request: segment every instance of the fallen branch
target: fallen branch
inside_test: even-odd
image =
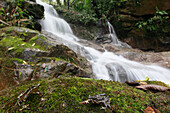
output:
[[[111,108],[110,103],[109,96],[106,97],[105,94],[97,94],[99,95],[91,96],[89,95],[88,99],[85,101],[81,102],[81,104],[99,104],[97,105],[101,104],[105,106],[105,107],[100,108],[102,109],[106,109],[107,107],[110,108]]]
[[[18,106],[22,105],[20,103],[24,102],[27,98],[29,94],[33,93],[34,95],[36,93],[41,95],[41,93],[38,89],[40,85],[40,83],[37,85],[33,85],[27,89],[24,93],[22,93],[17,97],[18,99],[16,105],[20,105]]]
[[[8,26],[11,26],[9,24],[0,19],[0,22]]]

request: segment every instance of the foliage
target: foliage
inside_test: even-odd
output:
[[[17,98],[16,98],[19,94],[23,92],[29,87],[32,85],[36,85],[36,84],[40,83],[41,85],[39,89],[40,91],[43,95],[42,96],[34,95],[29,95],[28,99],[25,101],[25,105],[29,105],[21,111],[24,112],[77,112],[81,113],[86,112],[113,112],[117,113],[130,112],[143,112],[143,111],[146,107],[151,105],[151,101],[154,103],[156,108],[162,112],[168,112],[169,103],[168,105],[169,98],[169,94],[165,93],[153,93],[149,91],[147,92],[142,91],[126,85],[122,83],[110,81],[100,80],[87,79],[79,78],[60,78],[54,79],[55,78],[50,78],[45,80],[31,81],[23,83],[15,87],[10,88],[1,92],[0,101],[0,105],[4,109],[0,109],[10,112],[17,112],[24,107],[22,106],[15,105]],[[86,100],[87,99],[89,95],[94,95],[101,94],[104,93],[109,96],[110,101],[111,109],[106,109],[106,111],[100,110],[101,106],[99,105],[91,105],[81,104],[81,102]],[[39,98],[43,98],[43,100],[41,99]]]
[[[119,8],[123,7],[124,4],[126,0],[97,0],[99,1],[93,0],[87,0],[83,1],[79,0],[76,0],[76,1],[73,5],[72,7],[77,11],[81,12],[82,11],[86,10],[86,11],[89,15],[89,13],[93,13],[96,15],[92,15],[99,19],[103,17],[108,19],[109,17],[110,16],[115,14],[118,13],[119,9]]]
[[[70,8],[70,10],[64,11],[66,12],[62,15],[68,20],[66,21],[70,21],[72,23],[76,23],[80,24],[78,23],[85,25],[91,25],[97,23],[97,18],[95,18],[95,14],[93,13],[86,14],[88,13],[84,10],[82,12],[78,12],[73,10]],[[63,10],[61,9],[57,8],[59,9],[57,10]]]
[[[157,8],[156,14],[152,17],[151,17],[148,19],[144,21],[140,21],[137,23],[136,24],[137,27],[141,29],[145,29],[151,31],[155,31],[162,30],[163,25],[169,22],[169,16],[167,12],[165,11],[159,11]]]
[[[91,0],[73,0],[75,1],[70,1],[70,6],[69,10],[65,9],[64,11],[65,6],[61,6],[57,7],[57,10],[60,12],[65,12],[63,13],[64,17],[68,20],[71,20],[72,23],[81,23],[87,25],[92,25],[90,24],[94,23],[96,24],[100,18],[106,19],[109,20],[115,16],[119,13],[119,9],[124,7],[126,0],[97,0],[99,1]],[[65,4],[66,6],[67,8],[67,4]]]
[[[13,0],[11,1],[7,1],[7,5],[4,7],[0,7],[0,19],[7,23],[11,26],[22,26],[21,23],[26,21],[30,21],[31,19],[31,22],[33,18],[34,17],[29,15],[28,17],[28,13],[29,13],[26,8],[23,7],[24,1],[25,0]]]

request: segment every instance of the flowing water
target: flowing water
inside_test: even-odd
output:
[[[107,21],[109,32],[109,34],[112,40],[112,43],[117,45],[121,45],[121,44],[116,35],[115,31],[113,27],[110,23],[111,22]]]
[[[153,65],[147,65],[141,64],[137,62],[131,61],[121,56],[115,55],[114,53],[106,51],[105,52],[101,52],[93,48],[84,46],[84,45],[79,42],[80,38],[79,40],[76,36],[75,37],[69,25],[65,20],[61,19],[55,10],[52,6],[45,3],[41,2],[41,0],[36,0],[37,3],[43,5],[45,9],[45,18],[41,20],[40,21],[43,31],[45,31],[49,33],[51,33],[57,37],[59,37],[55,40],[62,40],[63,44],[69,47],[76,52],[81,54],[83,56],[91,63],[94,75],[98,79],[112,80],[121,82],[137,80],[143,80],[147,77],[149,77],[151,81],[152,80],[156,80],[166,82],[164,83],[170,84],[170,70],[159,66]],[[108,24],[111,30],[112,29],[113,32],[115,30],[112,28],[110,23]],[[118,39],[115,39],[115,42],[119,43]],[[110,33],[113,35],[116,33]]]

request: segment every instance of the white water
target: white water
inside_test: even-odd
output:
[[[41,0],[36,0],[38,4],[40,4],[44,6],[45,10],[45,19],[42,19],[40,22],[41,25],[43,30],[51,33],[55,35],[61,39],[65,45],[69,47],[75,51],[75,52],[79,53],[83,56],[90,62],[92,66],[93,72],[97,79],[113,80],[116,81],[125,82],[126,80],[130,81],[137,80],[143,80],[147,77],[149,77],[151,81],[152,80],[156,80],[166,82],[164,83],[170,84],[170,70],[154,65],[145,65],[126,59],[121,56],[115,55],[114,53],[105,51],[106,52],[101,52],[93,48],[84,46],[80,43],[78,42],[79,40],[73,33],[68,23],[64,20],[59,17],[57,13],[53,8],[53,7],[45,3],[41,2]]]
[[[112,40],[112,43],[117,45],[121,45],[121,44],[118,39],[116,35],[115,31],[113,27],[110,23],[111,22],[107,21],[109,32],[109,34]]]

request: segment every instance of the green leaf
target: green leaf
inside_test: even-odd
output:
[[[142,27],[141,23],[138,27],[138,28],[142,28]]]
[[[19,72],[19,76],[21,76],[21,74],[23,73]]]

